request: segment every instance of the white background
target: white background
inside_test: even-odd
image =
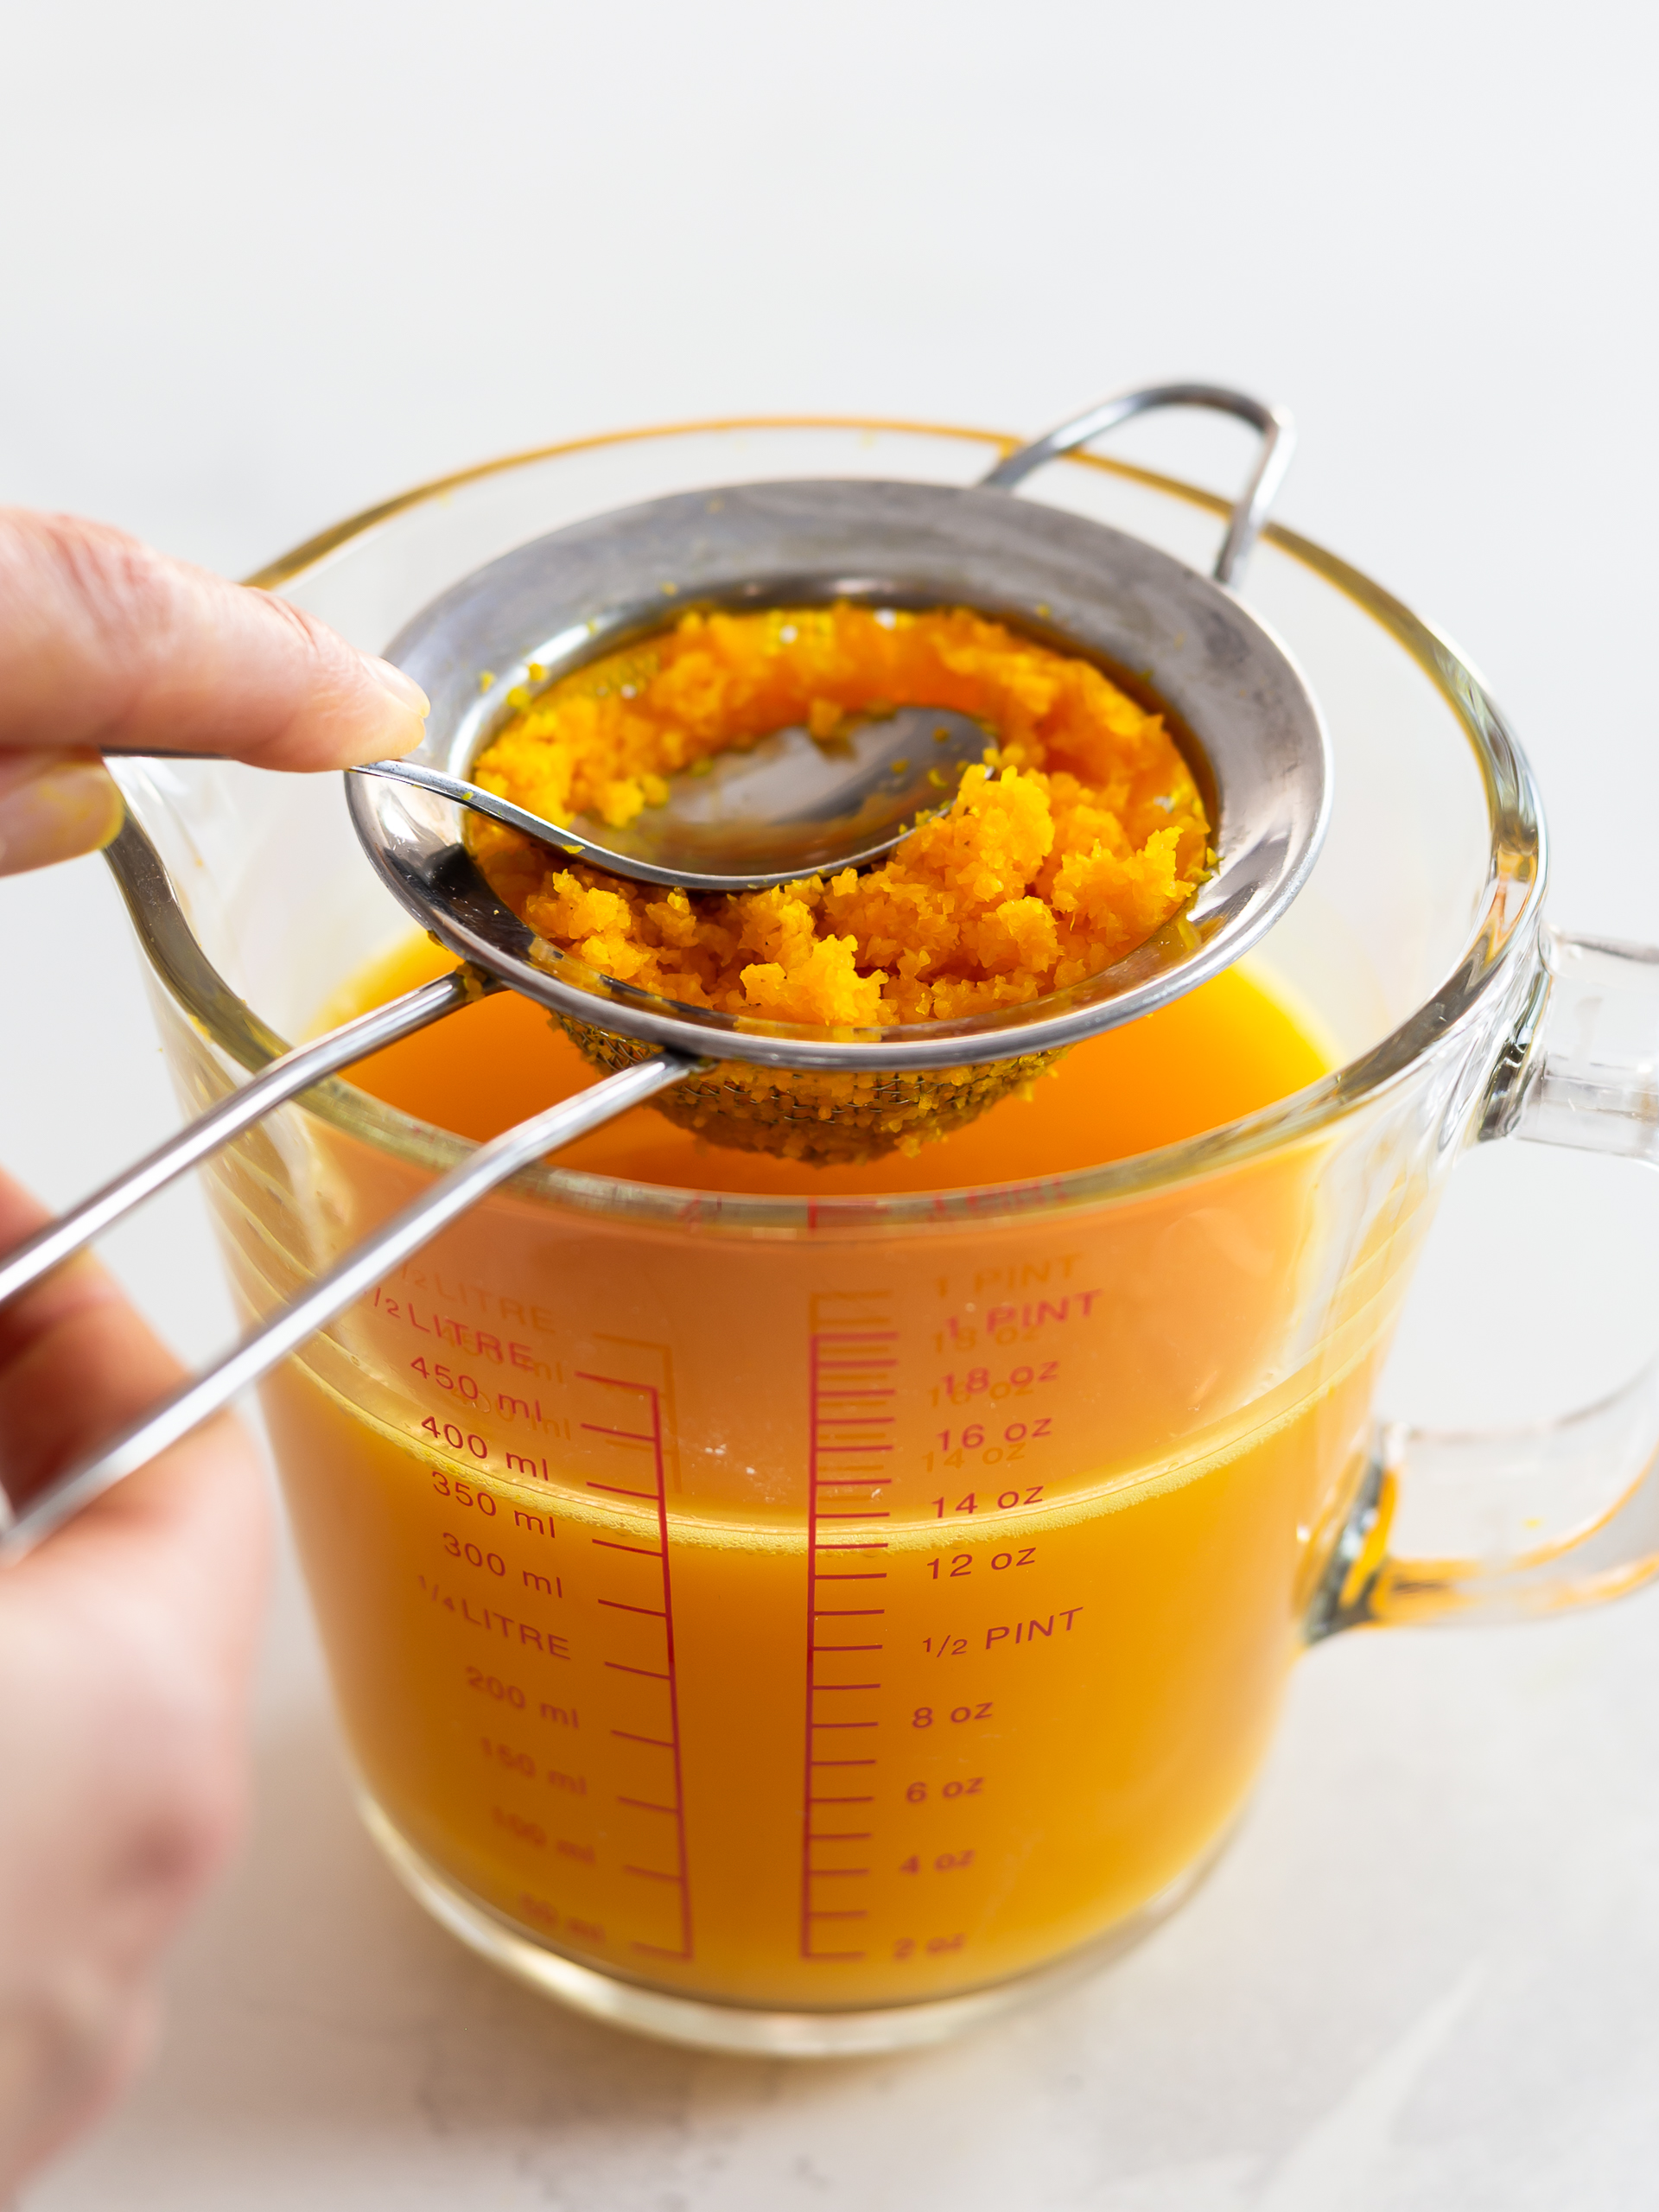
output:
[[[0,1],[0,499],[95,513],[234,575],[383,494],[490,454],[637,422],[749,411],[859,411],[1033,431],[1120,385],[1173,375],[1236,382],[1294,407],[1304,440],[1281,511],[1443,624],[1489,675],[1539,767],[1552,820],[1556,918],[1608,934],[1659,940],[1655,639],[1655,14],[1630,4],[1113,4],[613,0],[594,4]],[[268,1675],[255,1842],[180,1961],[168,2043],[130,2103],[29,2198],[33,2209],[550,2205],[576,2212],[1106,2207],[1106,2212],[1628,2206],[1653,2200],[1659,2139],[1659,1598],[1548,1629],[1350,1639],[1303,1668],[1254,1818],[1217,1876],[1182,1918],[1096,1987],[939,2056],[797,2073],[652,2050],[553,2013],[461,1955],[394,1892],[353,1828],[302,1612],[287,1588]],[[1455,1420],[1546,1413],[1622,1380],[1659,1335],[1659,1189],[1623,1165],[1516,1149],[1465,1163],[1390,1386],[1407,1410]],[[60,1204],[171,1124],[173,1107],[99,863],[0,885],[12,1010],[0,1076],[0,1157]],[[181,1348],[200,1357],[229,1325],[194,1195],[177,1194],[113,1242],[118,1264]],[[1162,423],[1124,434],[1120,448],[1227,485],[1246,450],[1227,426]]]

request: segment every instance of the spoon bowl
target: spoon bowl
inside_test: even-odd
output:
[[[950,709],[909,708],[855,720],[830,739],[817,739],[798,724],[770,733],[751,745],[713,756],[670,779],[668,797],[618,829],[588,813],[555,824],[471,782],[416,761],[382,760],[352,772],[415,785],[493,817],[601,868],[637,880],[701,893],[736,893],[871,864],[891,852],[922,818],[950,806],[965,767],[983,760],[995,734],[969,715]]]

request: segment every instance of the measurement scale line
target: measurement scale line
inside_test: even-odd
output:
[[[611,1731],[613,1738],[670,1751],[673,1763],[672,1805],[658,1807],[654,1801],[635,1801],[644,1808],[663,1811],[675,1821],[676,1872],[636,1867],[624,1869],[639,1877],[671,1883],[678,1891],[679,1942],[677,1949],[634,1940],[632,1948],[653,1955],[690,1960],[694,1952],[671,1573],[661,1394],[656,1385],[579,1371],[578,1380],[632,1394],[635,1405],[649,1414],[649,1429],[632,1432],[616,1425],[582,1423],[585,1431],[607,1437],[617,1448],[649,1447],[655,1485],[650,1493],[600,1483],[588,1485],[613,1495],[635,1497],[655,1504],[658,1542],[654,1549],[594,1538],[596,1546],[657,1559],[662,1602],[659,1609],[601,1598],[601,1605],[663,1621],[666,1675],[607,1661],[616,1669],[664,1681],[668,1694],[670,1736],[665,1740],[618,1728]]]
[[[815,1796],[808,1799],[809,1803],[821,1805],[843,1805],[875,1802],[874,1796]]]
[[[807,1617],[799,1948],[804,1959],[853,1959],[863,1953],[818,1949],[816,1932],[820,1922],[838,1916],[817,1906],[814,1884],[824,1878],[868,1878],[869,1869],[823,1869],[813,1865],[816,1842],[835,1840],[815,1834],[810,1822],[817,1771],[874,1766],[875,1759],[819,1759],[815,1756],[817,1731],[876,1728],[875,1720],[830,1721],[821,1717],[818,1707],[822,1694],[877,1693],[880,1684],[825,1682],[817,1675],[817,1658],[836,1651],[880,1651],[881,1644],[836,1645],[817,1641],[817,1622],[832,1618],[877,1618],[883,1608],[821,1607],[819,1584],[887,1579],[884,1570],[838,1568],[836,1555],[862,1554],[891,1548],[884,1540],[823,1540],[819,1526],[893,1517],[874,1501],[893,1479],[880,1473],[881,1460],[893,1454],[896,1330],[880,1328],[814,1330],[809,1337]],[[829,1462],[835,1459],[858,1462],[831,1471]],[[849,1431],[887,1431],[887,1434],[852,1436]],[[843,1410],[852,1404],[872,1408],[862,1414]],[[858,1489],[867,1493],[861,1501],[847,1496]]]
[[[658,1804],[646,1801],[637,1800],[631,1797],[619,1795],[614,1802],[634,1808],[649,1810],[653,1812],[671,1815],[677,1812],[678,1808],[673,1806]]]
[[[819,1619],[833,1618],[881,1618],[884,1614],[885,1608],[818,1608],[812,1618]]]
[[[873,1832],[810,1832],[808,1841],[857,1840],[873,1840]]]
[[[677,1865],[680,1870],[681,1947],[689,1958],[693,1949],[690,1894],[687,1877],[688,1856],[684,1813],[684,1789],[676,1674],[676,1652],[668,1551],[668,1536],[660,1401],[655,1387],[651,1389],[653,1459],[656,1477],[658,1516],[671,1714]]]
[[[670,1679],[667,1674],[653,1670],[645,1669],[612,1661],[607,1661],[603,1663],[608,1669],[618,1671],[622,1671],[650,1679],[666,1681]]]
[[[810,1766],[822,1768],[843,1768],[859,1766],[872,1766],[877,1763],[874,1758],[844,1758],[836,1759],[813,1757],[809,1762]],[[874,1802],[874,1800],[863,1801],[847,1802]]]

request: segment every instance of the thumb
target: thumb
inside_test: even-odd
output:
[[[164,556],[117,530],[71,518],[0,511],[0,874],[36,866],[106,843],[120,825],[120,798],[96,757],[103,750],[213,753],[278,770],[330,770],[408,750],[419,741],[428,702],[416,684],[387,663],[359,652],[331,630],[287,602]]]

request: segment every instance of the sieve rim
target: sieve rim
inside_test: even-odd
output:
[[[844,475],[726,482],[610,508],[530,539],[461,576],[404,622],[386,654],[423,685],[431,702],[426,736],[410,760],[462,779],[526,696],[697,607],[965,606],[1100,666],[1132,664],[1198,752],[1216,792],[1213,869],[1175,918],[1103,969],[1035,999],[947,1018],[832,1031],[675,1001],[592,970],[569,951],[540,940],[497,898],[468,851],[467,813],[455,800],[372,777],[346,776],[347,811],[371,863],[409,912],[462,957],[555,1012],[671,1051],[804,1071],[939,1071],[1056,1050],[1156,1009],[1210,979],[1260,940],[1294,900],[1316,861],[1331,813],[1330,741],[1316,698],[1292,651],[1255,608],[1142,536],[987,486]]]

